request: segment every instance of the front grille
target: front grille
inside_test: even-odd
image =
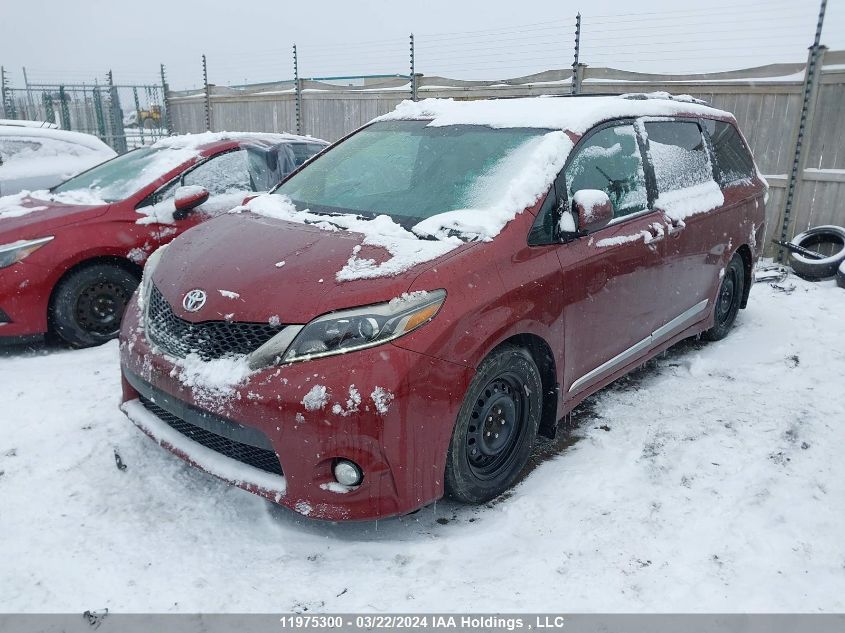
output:
[[[139,400],[145,408],[179,433],[200,444],[223,455],[272,474],[283,475],[282,467],[274,451],[261,448],[242,443],[222,436],[195,425],[163,409],[141,394]]]
[[[150,341],[172,356],[182,359],[192,352],[198,354],[204,361],[220,358],[228,355],[249,354],[265,343],[282,330],[285,326],[266,323],[231,322],[225,321],[207,321],[199,323],[192,323],[176,316],[168,303],[159,290],[154,285],[151,290],[146,320],[147,332]]]

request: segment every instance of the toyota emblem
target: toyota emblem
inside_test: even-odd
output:
[[[206,292],[200,289],[193,289],[186,293],[183,299],[182,306],[183,304],[184,309],[190,312],[195,312],[201,309],[205,305],[207,297]]]

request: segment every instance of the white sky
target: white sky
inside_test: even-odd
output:
[[[713,0],[709,3],[682,3],[671,0],[508,0],[467,1],[443,0],[410,3],[382,0],[311,0],[306,2],[211,0],[148,0],[132,3],[103,0],[4,0],[0,20],[0,61],[10,73],[13,86],[23,87],[21,67],[26,66],[30,81],[48,83],[102,80],[111,67],[118,83],[159,82],[159,62],[166,65],[171,88],[182,89],[201,86],[201,54],[208,54],[210,82],[223,85],[292,78],[291,45],[298,43],[301,77],[408,73],[408,34],[414,31],[417,42],[417,72],[463,78],[500,79],[572,65],[575,13],[582,11],[582,61],[588,64],[644,71],[699,72],[725,70],[779,62],[802,62],[813,38],[819,4],[818,0]],[[822,40],[830,49],[845,49],[845,0],[830,0]]]

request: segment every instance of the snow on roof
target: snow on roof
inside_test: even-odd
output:
[[[58,129],[58,124],[44,121],[37,121],[14,119],[0,119],[0,126],[11,125],[9,126],[24,127],[29,127],[51,129]]]
[[[286,133],[229,132],[206,132],[195,134],[187,134],[163,138],[155,143],[152,147],[159,148],[188,149],[196,149],[209,144],[224,141],[235,141],[252,140],[265,143],[274,144],[286,142],[301,142],[329,144],[325,141],[317,138]]]
[[[117,155],[111,148],[95,136],[79,132],[47,128],[12,125],[0,125],[0,137],[23,137],[59,140],[80,145],[94,151],[111,157]]]
[[[636,95],[571,97],[542,97],[461,101],[450,99],[426,99],[418,102],[402,101],[393,112],[377,117],[374,121],[432,119],[431,125],[436,126],[467,124],[483,125],[496,128],[524,127],[568,130],[577,134],[582,134],[595,125],[606,120],[619,117],[664,116],[688,114],[733,118],[730,114],[705,104],[686,95],[669,97],[668,93],[645,93]]]

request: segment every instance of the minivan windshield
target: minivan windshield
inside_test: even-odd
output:
[[[480,125],[431,126],[429,120],[377,121],[330,150],[279,186],[273,193],[287,196],[299,210],[307,209],[315,213],[350,213],[370,218],[384,213],[407,228],[437,214],[460,209],[483,209],[495,203],[515,172],[508,159],[524,144],[549,132],[538,128],[510,128],[496,129]]]

